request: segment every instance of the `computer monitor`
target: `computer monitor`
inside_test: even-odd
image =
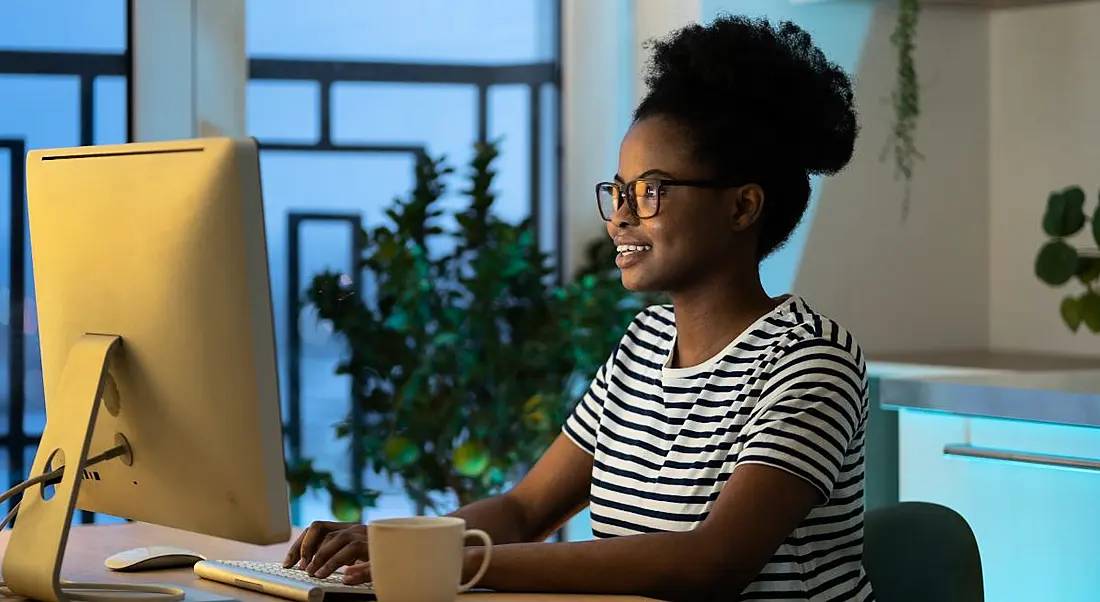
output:
[[[48,501],[39,486],[25,490],[3,563],[4,580],[13,592],[43,601],[62,597],[58,573],[70,523],[76,508],[256,544],[288,542],[291,532],[258,151],[255,141],[220,138],[31,151],[27,159],[28,211],[47,421],[32,468],[32,477],[63,464],[67,467]],[[85,459],[120,444],[128,443],[130,454],[84,469]]]

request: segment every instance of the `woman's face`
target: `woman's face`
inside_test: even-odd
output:
[[[623,286],[632,291],[679,292],[731,271],[748,259],[755,268],[755,235],[749,236],[745,231],[755,219],[763,200],[758,187],[728,188],[672,185],[672,181],[683,180],[705,182],[714,179],[714,174],[705,172],[694,158],[684,130],[666,118],[652,117],[637,121],[625,135],[620,148],[618,172],[614,180],[621,190],[633,189],[643,216],[657,209],[655,216],[640,219],[626,201],[607,213],[607,231],[620,250],[615,262],[621,270]],[[646,182],[630,186],[631,182],[640,179]],[[670,181],[667,185],[655,186],[661,180]]]

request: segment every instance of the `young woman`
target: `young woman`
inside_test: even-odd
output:
[[[810,174],[834,174],[850,161],[857,130],[850,79],[814,46],[808,33],[794,25],[726,16],[706,26],[691,25],[654,44],[646,94],[621,145],[617,176],[597,186],[598,207],[617,246],[623,285],[634,291],[667,291],[673,304],[649,308],[638,316],[565,425],[564,432],[515,489],[463,508],[454,513],[495,540],[491,566],[480,585],[498,590],[632,594],[668,599],[865,601],[873,598],[862,564],[864,433],[867,411],[866,366],[852,335],[796,296],[769,297],[760,283],[759,262],[786,241],[808,207]],[[324,577],[343,565],[350,583],[370,579],[364,526],[316,522],[292,547],[285,562]],[[588,504],[595,541],[539,543]],[[479,566],[481,549],[468,547],[467,573]]]

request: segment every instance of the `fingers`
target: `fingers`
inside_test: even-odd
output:
[[[353,529],[346,529],[330,534],[314,554],[306,569],[307,573],[318,578],[325,578],[337,569],[353,563],[357,560],[365,560],[367,556],[366,543],[360,534]]]
[[[314,563],[321,565],[314,570],[307,570],[311,576],[322,579],[327,577],[340,568],[353,564],[358,560],[364,560],[366,556],[366,546],[364,541],[349,541],[322,564],[317,561],[328,552],[324,548],[315,556]],[[328,543],[336,542],[335,538]]]
[[[337,528],[335,523],[323,521],[315,521],[300,535],[298,539],[288,552],[284,564],[288,569],[296,564],[303,568],[310,563],[315,553],[327,535]]]
[[[343,583],[350,585],[356,585],[371,582],[370,567],[370,562],[360,562],[347,567],[344,574]]]
[[[288,549],[285,557],[283,563],[284,568],[289,568],[294,566],[300,559],[300,550],[302,541],[307,531],[303,531]]]

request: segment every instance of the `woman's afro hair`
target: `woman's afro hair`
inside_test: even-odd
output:
[[[766,190],[757,258],[761,260],[783,244],[802,218],[809,200],[809,174],[836,174],[851,160],[858,128],[850,78],[837,64],[828,61],[805,30],[789,21],[774,25],[765,20],[723,15],[708,25],[692,24],[648,44],[653,52],[645,80],[649,90],[633,114],[636,121],[652,116],[663,116],[685,128],[697,159],[716,178],[734,178],[758,183]]]

